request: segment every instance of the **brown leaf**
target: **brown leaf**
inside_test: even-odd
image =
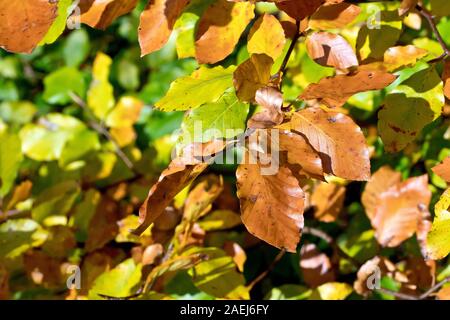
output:
[[[317,220],[324,222],[334,222],[342,210],[344,204],[346,188],[343,186],[332,183],[321,182],[314,190],[311,199],[311,203],[315,208],[314,215]]]
[[[163,171],[158,181],[150,190],[147,198],[140,209],[139,216],[140,226],[132,232],[137,235],[139,235],[147,229],[163,212],[177,194],[194,180],[199,175],[206,169],[208,165],[203,163],[196,165],[184,165],[180,159],[174,159],[167,169]]]
[[[399,9],[398,9],[400,17],[401,16],[402,16],[411,10],[417,5],[418,1],[419,0],[402,0],[402,2]]]
[[[276,174],[272,175],[261,175],[262,166],[259,164],[251,164],[243,163],[238,168],[236,173],[237,179],[237,193],[241,203],[241,212],[243,222],[250,233],[272,245],[281,249],[285,249],[290,252],[295,252],[298,243],[300,239],[300,232],[303,226],[304,194],[292,172],[286,167],[280,166]],[[245,159],[249,160],[249,155],[247,151]]]
[[[446,286],[446,287],[441,288],[437,293],[436,295],[438,300],[450,300],[450,286]]]
[[[300,168],[295,167],[295,172],[301,176],[311,177],[322,180],[324,179],[324,174],[322,166],[322,161],[319,155],[303,136],[296,133],[284,130],[279,130],[279,147],[280,151],[287,152],[287,160],[289,164],[299,166]],[[292,166],[290,169],[293,170]]]
[[[115,238],[119,231],[119,227],[117,222],[120,218],[117,203],[106,197],[103,197],[100,202],[94,215],[89,223],[88,231],[88,235],[85,247],[88,252],[91,252],[97,249],[101,248],[107,243]]]
[[[395,271],[395,265],[387,259],[383,257],[377,256],[365,262],[360,268],[357,273],[357,278],[354,283],[354,288],[357,293],[361,295],[367,296],[375,287],[376,281],[380,279],[383,275],[388,274],[392,275]]]
[[[406,262],[405,273],[408,279],[408,282],[406,286],[410,289],[417,291],[423,290],[427,290],[434,285],[435,281],[436,263],[432,260],[427,261],[420,257],[410,256]]]
[[[44,37],[57,16],[57,2],[45,0],[23,0],[19,1],[0,1],[0,47],[8,51],[18,53],[31,53],[34,49]]]
[[[244,271],[244,265],[246,261],[247,257],[245,252],[240,245],[234,242],[230,241],[226,241],[224,244],[223,248],[227,255],[232,257],[237,266],[239,271],[242,272]]]
[[[443,179],[448,183],[450,183],[450,157],[447,157],[439,164],[433,167],[432,170],[435,174],[439,176]]]
[[[335,281],[335,274],[330,260],[327,255],[319,251],[315,244],[306,244],[302,246],[300,256],[300,263],[299,263],[302,273],[304,282],[311,288],[315,288],[325,283],[331,282]]]
[[[164,251],[164,249],[162,245],[158,243],[147,246],[145,249],[142,256],[142,264],[145,265],[151,265],[158,261],[158,260],[162,255]]]
[[[256,92],[255,100],[262,108],[262,110],[253,115],[249,120],[246,127],[252,128],[256,128],[260,129],[273,127],[276,125],[281,124],[284,119],[284,115],[281,109],[283,102],[283,98],[282,93],[278,90],[272,87],[264,86],[266,87],[259,88]]]
[[[93,28],[102,29],[106,29],[117,18],[130,12],[137,6],[138,0],[82,0],[80,4],[81,14],[80,18],[82,23],[86,24]]]
[[[9,273],[6,267],[1,264],[0,265],[0,300],[7,300],[10,298],[9,279]]]
[[[357,5],[346,3],[337,4],[322,6],[312,15],[309,22],[309,26],[314,29],[319,29],[323,30],[328,29],[336,29],[343,28],[352,22],[360,14],[361,10]]]
[[[247,2],[235,3],[224,0],[217,0],[208,7],[203,14],[199,22],[196,37],[195,48],[196,46],[196,57],[199,63],[215,63],[224,59],[233,52],[235,46],[239,40],[240,36],[254,16],[254,5]]]
[[[370,179],[370,169],[369,150],[366,143],[365,138],[360,128],[355,124],[351,118],[341,113],[330,111],[325,111],[317,107],[304,109],[295,113],[291,120],[291,129],[305,136],[311,145],[320,155],[324,167],[324,171],[342,178],[352,180],[364,181]]]
[[[188,145],[183,148],[180,155],[180,158],[183,163],[187,165],[195,165],[203,163],[208,163],[212,161],[216,155],[224,150],[226,146],[231,144],[219,139],[215,139],[204,143],[195,142]]]
[[[387,190],[391,187],[401,182],[401,174],[393,170],[388,166],[383,166],[374,173],[369,181],[366,185],[363,193],[362,194],[361,201],[365,209],[367,215],[371,220],[374,217],[376,208],[379,203],[379,198],[381,193]]]
[[[427,210],[431,199],[431,193],[428,188],[428,175],[422,175],[422,176],[411,178],[403,182],[396,184],[380,194],[378,204],[375,208],[374,216],[372,217],[371,222],[376,232],[375,234],[378,241],[382,246],[391,247],[395,247],[410,237],[417,232],[419,222],[422,218],[424,210]]]
[[[52,258],[41,251],[35,250],[31,250],[26,253],[23,258],[23,261],[27,275],[35,284],[42,286],[46,288],[53,288],[57,287],[63,283],[63,275],[61,272],[61,267],[62,261],[56,258]]]
[[[141,49],[141,56],[143,56],[158,50],[162,48],[167,42],[172,32],[175,23],[185,7],[189,2],[189,0],[150,0],[140,17],[139,34],[139,42]]]
[[[355,52],[351,46],[342,36],[327,32],[315,32],[306,38],[306,47],[308,55],[316,62],[321,65],[326,66],[334,67],[338,69],[347,69],[353,66],[358,66],[358,61]]]
[[[221,176],[213,175],[208,175],[193,188],[190,192],[186,200],[184,209],[183,218],[191,222],[195,222],[209,212],[212,208],[212,204],[221,192],[223,189],[223,179]]]
[[[288,0],[286,1],[277,1],[276,6],[281,10],[287,13],[288,15],[296,20],[302,20],[307,17],[313,14],[326,0]]]
[[[241,101],[250,102],[254,101],[257,90],[265,86],[269,83],[271,75],[271,68],[274,60],[265,54],[254,54],[248,59],[240,64],[234,72],[233,79],[234,86],[236,90],[236,94]]]
[[[357,93],[372,90],[377,90],[382,89],[391,84],[397,77],[387,72],[377,71],[367,71],[363,70],[351,75],[337,75],[333,77],[328,77],[321,80],[316,84],[310,84],[299,97],[299,99],[308,100],[316,99],[330,107],[341,107],[353,95]]]

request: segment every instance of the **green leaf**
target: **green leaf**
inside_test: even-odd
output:
[[[446,16],[450,15],[450,2],[446,0],[429,0],[430,4],[432,13],[438,16]]]
[[[59,158],[59,163],[62,168],[73,162],[80,159],[91,151],[98,150],[100,149],[100,144],[99,137],[97,133],[87,129],[79,132],[68,139],[63,149]]]
[[[73,215],[71,215],[70,224],[72,226],[76,229],[76,237],[79,242],[85,242],[87,238],[89,225],[91,220],[95,213],[100,202],[101,196],[100,192],[94,189],[89,189],[88,191],[84,192],[82,201],[75,207]]]
[[[311,294],[312,290],[300,285],[287,284],[279,287],[274,288],[265,296],[264,300],[304,300],[308,298]]]
[[[104,273],[96,279],[88,295],[88,299],[101,299],[100,294],[112,297],[125,297],[135,293],[132,291],[138,284],[141,278],[141,271],[142,267],[141,264],[135,264],[134,260],[131,258],[126,260],[110,271]]]
[[[28,157],[37,161],[49,161],[56,160],[60,158],[66,144],[72,138],[86,129],[86,126],[79,120],[73,117],[57,113],[52,113],[43,118],[40,119],[39,124],[27,124],[21,129],[19,134],[22,141],[22,152]]]
[[[13,220],[9,220],[0,225],[0,258],[14,258],[25,252],[30,248],[39,246],[43,244],[47,238],[48,234],[38,223],[30,219],[15,219]]]
[[[90,45],[89,38],[88,34],[85,29],[79,29],[71,32],[68,36],[64,44],[63,49],[63,57],[65,62],[67,66],[78,67],[87,57],[89,53],[90,49]]]
[[[64,32],[66,25],[66,21],[70,13],[70,7],[73,1],[74,0],[58,0],[58,13],[57,17],[54,21],[44,38],[40,41],[39,45],[50,44],[56,41],[60,35]]]
[[[397,42],[402,32],[402,22],[397,10],[391,11],[382,11],[377,14],[373,15],[373,20],[370,20],[369,26],[367,25],[363,25],[358,34],[356,48],[361,60],[365,60],[369,58],[382,59],[384,54],[387,49],[394,46]]]
[[[197,24],[201,16],[205,10],[212,2],[212,0],[192,0],[189,4],[178,19],[174,26],[174,29],[178,34],[176,41],[176,47],[177,53],[179,58],[195,57],[195,33],[197,29]]]
[[[19,169],[23,156],[21,150],[21,142],[18,136],[14,134],[4,133],[0,135],[0,198],[4,196],[9,192],[13,185]]]
[[[67,214],[72,207],[80,192],[80,189],[77,183],[69,180],[52,186],[42,191],[35,200],[31,213],[34,220],[41,222],[46,218],[50,216],[63,216]]]
[[[206,142],[214,139],[227,138],[232,138],[244,132],[246,125],[246,120],[249,110],[249,105],[244,103],[240,102],[234,92],[230,91],[222,95],[217,102],[207,103],[198,108],[187,113],[183,121],[182,128],[184,133],[183,138],[183,142],[191,143],[192,142]]]
[[[213,231],[230,229],[239,225],[242,223],[239,215],[232,211],[228,210],[216,210],[209,214],[199,222],[199,226],[206,231]]]
[[[30,122],[35,114],[36,114],[37,110],[34,104],[28,101],[18,101],[16,102],[4,102],[0,104],[0,117],[6,122],[20,124],[24,124]]]
[[[158,109],[165,111],[176,111],[194,109],[204,104],[217,101],[227,89],[233,86],[232,81],[232,75],[235,69],[234,65],[225,69],[220,66],[210,69],[205,67],[201,67],[191,75],[179,78],[172,83],[168,92],[162,99],[155,104]]]
[[[431,67],[424,70],[419,71],[403,82],[389,94],[387,96],[384,105],[378,115],[379,120],[378,127],[381,137],[385,145],[385,149],[391,152],[397,152],[401,150],[414,140],[425,126],[440,116],[442,107],[444,103],[443,85],[439,76],[434,68]]]
[[[435,207],[435,217],[432,226],[432,228],[428,235],[426,244],[427,248],[427,252],[428,258],[435,260],[445,258],[450,252],[450,212],[448,211],[450,207],[450,189],[447,189],[436,204]]]
[[[248,299],[249,297],[248,289],[244,288],[245,280],[242,274],[238,273],[236,265],[231,257],[227,256],[225,252],[217,248],[202,248],[198,247],[187,250],[184,254],[190,254],[201,253],[207,255],[208,259],[199,263],[188,271],[196,287],[210,295],[220,298],[226,297],[232,299]]]
[[[84,79],[81,73],[76,68],[70,67],[64,67],[50,74],[44,78],[44,90],[43,97],[48,103],[53,104],[58,104],[62,105],[70,103],[72,100],[69,94],[71,91],[83,98],[85,94],[85,84]]]
[[[93,66],[93,79],[88,93],[87,102],[88,107],[91,109],[96,117],[103,120],[110,110],[114,107],[115,101],[113,91],[113,86],[109,82],[110,67],[112,63],[112,59],[104,53],[98,53]]]

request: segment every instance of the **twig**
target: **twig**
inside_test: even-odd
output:
[[[81,107],[86,111],[90,118],[89,125],[96,131],[103,136],[113,144],[115,151],[117,155],[125,164],[128,168],[134,172],[134,166],[132,162],[128,157],[121,149],[117,142],[110,134],[108,130],[101,124],[96,121],[94,116],[86,105],[86,104],[79,96],[72,92],[69,92],[69,95],[75,103]]]
[[[258,283],[262,280],[274,269],[278,262],[282,259],[286,252],[286,250],[282,249],[280,251],[272,262],[265,271],[264,271],[259,275],[247,286],[250,290]]]
[[[402,293],[393,291],[386,289],[382,288],[378,288],[377,291],[385,294],[395,296],[393,297],[399,298],[403,300],[419,300],[419,298],[415,296]]]
[[[294,49],[297,42],[301,35],[300,30],[300,21],[297,21],[296,24],[296,32],[294,36],[282,63],[278,72],[279,75],[281,75],[285,73],[287,65]]]
[[[450,282],[450,277],[447,277],[432,287],[427,291],[421,295],[420,295],[419,299],[422,300],[427,298],[428,297],[443,286],[445,284],[449,282]]]
[[[319,238],[323,240],[328,244],[342,257],[350,261],[356,266],[360,266],[362,264],[361,263],[352,257],[350,256],[337,245],[333,238],[323,231],[315,228],[309,227],[304,227],[302,231],[302,233],[311,235]]]
[[[449,276],[432,287],[424,293],[419,296],[417,296],[401,293],[382,288],[376,290],[378,291],[385,294],[391,295],[400,299],[405,300],[424,300],[431,296],[431,295],[447,283],[450,282],[450,278]]]
[[[429,63],[433,63],[438,62],[446,58],[450,53],[450,52],[443,39],[438,29],[434,20],[434,16],[427,10],[420,5],[416,5],[416,10],[418,10],[421,15],[427,20],[436,38],[443,50],[444,51],[442,55],[434,59],[429,61]]]

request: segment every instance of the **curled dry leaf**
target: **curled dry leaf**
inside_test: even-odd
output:
[[[367,181],[370,177],[370,169],[369,150],[360,127],[356,125],[352,119],[344,114],[332,111],[325,111],[317,107],[305,109],[295,113],[290,121],[291,129],[305,136],[313,148],[319,153],[323,163],[325,172],[346,179],[361,181]]]
[[[317,220],[324,222],[331,222],[335,221],[342,210],[344,204],[346,188],[343,186],[332,183],[321,182],[314,190],[311,197],[311,203],[315,208],[314,215]]]
[[[397,246],[418,231],[419,222],[423,219],[423,212],[427,211],[431,198],[431,192],[428,188],[428,178],[426,174],[421,176],[410,178],[403,182],[395,184],[388,189],[382,192],[379,196],[379,201],[375,208],[374,215],[370,220],[376,232],[375,234],[378,241],[382,246],[391,247]]]
[[[183,10],[189,2],[189,0],[151,0],[147,5],[140,17],[139,34],[139,42],[141,49],[141,56],[151,53],[160,49],[166,44],[171,34],[176,21],[181,14]]]
[[[432,170],[435,174],[439,176],[443,179],[448,183],[450,183],[450,157],[447,157],[439,164],[433,167]]]
[[[141,208],[139,212],[139,218],[140,226],[132,232],[138,236],[146,230],[163,212],[177,194],[188,185],[207,168],[207,164],[189,165],[184,164],[179,158],[173,160],[167,169],[162,172],[157,183],[150,189],[148,196]]]
[[[357,5],[346,3],[339,3],[330,5],[322,6],[312,15],[309,21],[309,27],[313,29],[317,29],[321,30],[343,28],[349,24],[356,19],[356,17],[360,14],[361,10]]]
[[[256,92],[255,101],[261,106],[262,110],[253,115],[247,122],[247,127],[261,129],[274,127],[275,126],[281,124],[284,119],[284,115],[281,109],[283,102],[283,98],[282,93],[278,90],[272,87],[264,86],[266,87],[259,88]]]
[[[316,84],[310,84],[299,97],[299,99],[308,100],[316,99],[330,107],[341,107],[353,95],[360,92],[382,89],[391,84],[397,77],[387,72],[379,71],[367,71],[363,70],[350,75],[337,75],[333,77],[328,77],[321,80]]]
[[[93,28],[105,29],[117,18],[130,12],[137,6],[138,0],[89,0],[80,3],[81,14],[80,18],[82,23],[86,24]]]
[[[296,133],[284,130],[279,130],[279,150],[287,153],[287,162],[291,165],[290,168],[293,173],[302,176],[310,177],[322,180],[324,179],[324,175],[322,161],[319,155],[303,136]]]
[[[334,271],[330,260],[327,255],[319,251],[315,244],[304,244],[301,249],[299,266],[300,266],[302,273],[304,282],[310,287],[315,288],[325,283],[331,282],[335,281],[335,276]]]
[[[264,14],[257,20],[250,30],[248,37],[247,47],[249,54],[265,54],[269,56],[275,61],[282,53],[286,40],[283,27],[275,16],[268,14]]]
[[[387,259],[379,256],[375,256],[375,257],[365,262],[360,268],[357,273],[357,278],[354,283],[353,287],[358,294],[366,296],[374,289],[376,284],[379,280],[382,275],[389,274],[393,274],[395,271],[395,265]]]
[[[233,81],[237,97],[242,101],[249,102],[254,101],[257,90],[265,86],[269,83],[271,75],[271,68],[274,60],[265,54],[254,54],[249,58],[238,66],[233,75]]]
[[[254,16],[254,5],[248,2],[233,3],[226,0],[218,0],[210,5],[203,14],[199,22],[196,38],[195,46],[196,50],[196,57],[199,63],[215,63],[222,60],[232,53],[242,33]]]
[[[238,168],[236,173],[237,179],[237,194],[240,200],[242,221],[250,233],[272,245],[280,249],[285,249],[290,252],[295,252],[297,245],[300,240],[300,233],[303,226],[304,194],[297,180],[288,167],[280,166],[277,172],[272,175],[262,175],[261,171],[262,167],[261,164],[251,164],[243,163]],[[248,152],[245,159],[249,159]]]
[[[203,163],[208,163],[213,160],[216,155],[224,150],[226,146],[231,144],[231,142],[228,143],[223,140],[215,139],[204,143],[198,142],[191,143],[184,147],[181,151],[180,158],[183,163],[187,165],[195,165]]]
[[[158,243],[155,243],[146,247],[142,255],[142,264],[145,265],[151,265],[155,263],[162,255],[164,251],[164,249],[162,245]]]
[[[1,1],[0,6],[0,47],[10,52],[23,53],[31,53],[34,49],[44,37],[57,16],[57,7],[58,5],[56,1],[40,0],[23,0],[19,1]]]
[[[338,69],[344,70],[359,64],[355,52],[351,46],[342,36],[327,32],[316,32],[307,37],[306,42],[306,47],[308,55],[316,62],[321,65],[326,66],[334,67]]]
[[[362,194],[361,201],[365,209],[367,215],[369,219],[373,219],[375,215],[375,210],[379,202],[379,198],[381,193],[387,190],[391,187],[401,182],[401,174],[392,169],[388,166],[383,166],[374,173],[371,178],[366,185],[364,190]]]

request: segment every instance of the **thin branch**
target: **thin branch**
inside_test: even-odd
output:
[[[332,247],[334,251],[338,253],[339,255],[340,256],[350,261],[356,266],[360,266],[362,264],[361,263],[352,257],[350,256],[337,245],[333,238],[323,231],[315,228],[309,227],[304,227],[302,231],[303,234],[309,234],[313,236],[317,237],[323,240]]]
[[[288,63],[296,44],[301,35],[300,30],[300,21],[297,21],[296,24],[296,32],[294,36],[282,63],[278,72],[278,73],[280,76],[285,73],[287,66]]]
[[[431,295],[439,289],[444,285],[449,282],[450,282],[450,277],[448,277],[446,278],[435,285],[427,291],[421,295],[420,295],[419,299],[421,300],[425,299]]]
[[[109,132],[103,125],[96,121],[96,119],[89,109],[86,104],[79,96],[72,92],[69,92],[69,95],[75,103],[84,109],[90,117],[89,124],[91,127],[93,129],[103,136],[109,141],[113,144],[115,151],[116,155],[123,161],[128,168],[134,172],[134,166],[132,162],[128,157],[122,150],[115,139],[111,136]]]
[[[274,269],[278,262],[282,259],[286,252],[286,250],[282,249],[280,251],[272,262],[265,271],[264,271],[259,275],[247,286],[250,290],[258,283],[262,280]]]
[[[28,211],[16,210],[11,210],[4,212],[3,213],[0,209],[0,223],[2,223],[6,221],[11,218],[18,218],[30,213]]]
[[[450,53],[450,52],[438,29],[434,20],[434,16],[427,10],[420,5],[416,5],[416,9],[428,22],[436,38],[443,50],[444,51],[442,55],[434,59],[429,61],[429,63],[433,63],[438,62],[446,58]]]
[[[391,295],[397,298],[404,300],[419,300],[419,298],[415,296],[402,293],[389,290],[387,289],[381,288],[379,289],[375,289],[379,292],[389,295]]]

